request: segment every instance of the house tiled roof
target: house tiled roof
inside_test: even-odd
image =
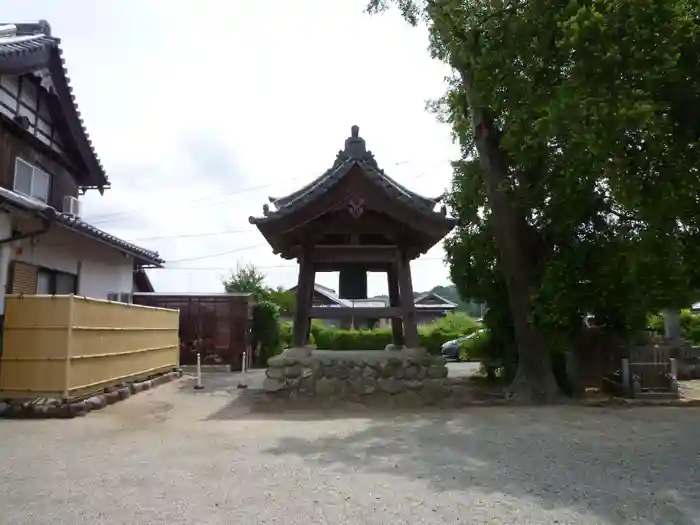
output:
[[[419,195],[406,188],[387,175],[378,165],[372,153],[366,149],[365,142],[359,135],[359,126],[352,126],[351,136],[346,140],[344,150],[340,151],[332,168],[310,183],[299,190],[287,196],[279,198],[268,198],[275,209],[271,211],[266,204],[264,217],[249,217],[250,224],[261,224],[284,217],[318,198],[335,185],[356,166],[360,168],[372,180],[390,197],[406,204],[421,213],[434,219],[439,218],[451,225],[455,223],[454,219],[446,217],[444,208],[437,212],[433,210],[441,198],[427,198]]]
[[[314,284],[314,291],[330,300],[333,304],[325,306],[329,308],[342,307],[380,308],[389,306],[389,299],[385,296],[381,296],[364,299],[359,299],[353,300],[340,298],[333,290],[325,286],[318,284]],[[427,293],[415,298],[415,306],[417,309],[450,310],[456,308],[458,305],[436,294],[431,293]],[[445,302],[442,304],[417,304],[421,299],[429,296],[434,295]],[[287,290],[292,291],[296,289],[295,286]]]
[[[0,74],[20,74],[32,73],[43,74],[47,72],[50,79],[49,90],[55,94],[59,102],[63,118],[58,120],[65,124],[68,133],[72,136],[75,147],[86,168],[86,173],[76,174],[80,186],[84,188],[95,187],[102,191],[110,185],[108,178],[89,137],[72,91],[62,52],[59,46],[61,40],[51,36],[51,29],[49,23],[43,20],[37,23],[0,23]]]
[[[163,266],[165,262],[158,253],[140,247],[104,231],[76,217],[58,211],[46,204],[8,189],[0,187],[0,206],[6,203],[22,210],[32,212],[45,219],[109,245],[116,249],[131,255],[143,263],[159,267]]]

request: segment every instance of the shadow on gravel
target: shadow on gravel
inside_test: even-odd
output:
[[[296,455],[321,467],[335,469],[339,475],[356,472],[381,473],[423,480],[439,490],[472,490],[540,501],[544,508],[577,510],[602,523],[620,525],[633,523],[695,525],[700,522],[700,409],[643,408],[628,410],[570,407],[525,408],[497,407],[408,414],[365,412],[368,423],[365,429],[350,436],[331,436],[312,441],[288,437],[266,452],[277,456]]]

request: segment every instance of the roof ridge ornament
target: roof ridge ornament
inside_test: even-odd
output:
[[[359,126],[353,125],[351,128],[351,135],[345,142],[344,152],[346,156],[351,158],[362,159],[366,156],[368,152],[366,148],[365,140],[359,136]]]

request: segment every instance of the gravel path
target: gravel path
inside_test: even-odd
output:
[[[231,376],[205,377],[205,390],[195,393],[185,381],[165,385],[83,418],[70,421],[0,421],[3,456],[0,462],[0,524],[34,525],[127,524],[344,524],[431,524],[700,524],[700,410],[663,408],[605,409],[570,407],[542,408],[481,408],[462,411],[384,414],[360,411],[274,415],[250,411],[246,404],[231,399],[253,393],[236,389]]]

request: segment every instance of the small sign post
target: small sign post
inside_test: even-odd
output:
[[[196,371],[196,382],[194,388],[195,390],[199,390],[203,389],[203,387],[201,381],[201,356],[199,352],[197,352]]]

